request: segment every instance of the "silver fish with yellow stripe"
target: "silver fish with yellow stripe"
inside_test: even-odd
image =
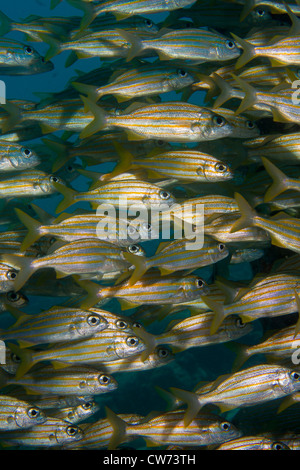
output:
[[[45,366],[29,372],[22,377],[17,379],[4,371],[0,371],[0,386],[2,388],[8,385],[20,385],[33,394],[41,395],[45,394],[66,395],[77,395],[81,396],[84,394],[93,396],[111,392],[116,389],[118,385],[116,380],[112,376],[103,373],[96,369],[84,366],[73,366],[65,368],[61,370],[56,370],[51,366]]]
[[[17,291],[24,285],[32,274],[36,271],[43,268],[55,268],[58,278],[74,274],[97,273],[97,274],[124,269],[127,269],[130,265],[123,256],[124,252],[122,248],[112,243],[96,239],[85,239],[72,241],[56,249],[51,253],[39,258],[33,258],[8,254],[3,254],[2,259],[13,266],[20,269],[18,274],[14,282],[14,287]],[[139,245],[130,245],[127,249],[137,254],[143,254],[144,250]]]
[[[190,423],[204,405],[210,403],[216,404],[223,411],[233,409],[239,407],[245,407],[257,405],[272,400],[285,397],[299,390],[300,386],[300,373],[292,369],[277,365],[262,364],[225,376],[220,376],[209,390],[204,386],[205,391],[201,394],[201,389],[195,393],[173,388],[171,390],[177,397],[184,400],[188,405],[184,420],[186,427]]]
[[[217,139],[231,135],[232,131],[232,125],[227,122],[226,119],[209,109],[188,103],[174,102],[162,103],[139,107],[133,111],[126,110],[119,115],[111,115],[84,96],[80,96],[89,114],[94,114],[94,119],[80,134],[80,138],[85,138],[103,129],[111,130],[109,129],[120,128],[125,130],[130,140],[153,139],[159,139],[171,142],[194,142]]]
[[[27,402],[13,397],[5,394],[1,394],[0,403],[0,427],[1,431],[7,431],[18,430],[27,428],[44,423],[47,419],[45,413],[40,409],[36,406],[34,406]]]

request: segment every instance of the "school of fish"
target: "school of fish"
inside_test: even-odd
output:
[[[8,84],[10,76],[39,74],[45,89],[34,102],[7,96],[0,106],[0,360],[0,449],[112,450],[116,449],[195,450],[300,450],[300,348],[300,69],[300,4],[273,0],[55,0],[49,1],[49,18],[31,14],[26,19],[10,18],[0,10],[0,79]],[[54,70],[64,79],[64,67],[56,68],[56,56],[64,55],[66,68],[76,65],[76,74],[60,91],[48,92],[46,75]],[[53,9],[63,3],[73,8],[74,16],[55,16]],[[98,57],[100,66],[87,72],[80,71],[80,64]],[[45,55],[37,51],[43,43]],[[14,39],[22,33],[24,42]]]

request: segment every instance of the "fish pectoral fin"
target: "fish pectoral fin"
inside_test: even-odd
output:
[[[131,141],[144,140],[147,138],[143,136],[142,136],[134,131],[130,130],[125,130],[125,131],[127,135],[128,140]]]
[[[55,272],[56,270],[56,278],[59,279],[66,277],[70,275],[70,273],[67,273],[56,269]]]
[[[53,367],[55,370],[60,369],[62,369],[70,366],[70,363],[66,363],[61,361],[56,360],[52,360],[51,363]]]

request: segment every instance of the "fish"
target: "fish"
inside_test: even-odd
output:
[[[89,418],[99,411],[100,409],[99,405],[94,401],[81,404],[72,407],[64,408],[57,410],[56,409],[48,410],[47,415],[50,417],[67,421],[72,424],[77,424],[82,422]]]
[[[289,314],[297,311],[298,307],[298,276],[291,274],[279,273],[275,273],[258,280],[244,290],[240,291],[236,298],[231,302],[222,304],[214,301],[208,296],[202,299],[215,313],[215,317],[212,323],[211,329],[212,333],[216,332],[225,317],[232,314],[238,314],[244,322],[253,321],[258,318]],[[299,327],[299,322],[294,329],[297,334]]]
[[[5,254],[1,255],[2,259],[9,263],[19,271],[14,282],[14,286],[16,290],[20,290],[33,273],[42,268],[54,268],[58,278],[74,274],[96,273],[98,274],[129,267],[130,265],[123,256],[122,248],[106,241],[95,239],[85,239],[74,241],[61,246],[48,254],[40,258],[21,257],[17,255]],[[137,245],[130,245],[127,249],[133,252],[144,254],[143,249]]]
[[[70,442],[79,441],[84,435],[80,427],[75,424],[71,424],[67,421],[60,419],[48,417],[47,421],[36,426],[33,426],[27,430],[8,431],[2,434],[3,441],[12,444],[39,447],[51,447],[64,444]]]
[[[195,81],[193,71],[187,70],[183,68],[150,66],[143,66],[138,68],[134,68],[122,73],[115,77],[108,83],[99,87],[78,82],[72,82],[73,87],[81,94],[86,94],[89,99],[96,102],[105,95],[112,95],[120,102],[127,101],[131,99],[137,99],[144,96],[148,97],[172,91],[179,91],[193,83]]]
[[[200,446],[218,443],[233,439],[234,436],[238,437],[241,433],[233,424],[215,415],[203,414],[197,416],[189,423],[189,427],[184,425],[184,411],[180,410],[173,411],[162,414],[158,414],[156,417],[148,419],[146,422],[134,424],[128,424],[106,407],[107,416],[114,430],[108,446],[109,450],[114,449],[125,439],[136,437],[142,437],[151,445],[176,444],[193,445]]]
[[[251,226],[259,227],[268,232],[270,235],[273,245],[289,249],[297,253],[299,252],[299,240],[298,235],[300,220],[294,217],[291,217],[283,213],[268,219],[257,214],[255,210],[251,208],[246,199],[237,192],[235,196],[237,202],[242,216],[236,221],[231,229],[232,233],[246,227]]]
[[[143,39],[138,37],[127,30],[117,30],[131,46],[128,53],[127,62],[135,57],[145,54],[145,51],[152,50],[159,56],[160,60],[179,60],[190,61],[193,65],[209,61],[223,61],[235,59],[240,56],[240,50],[234,41],[214,31],[204,29],[188,28],[189,29],[174,30],[168,31],[164,34],[160,34],[158,38]]]
[[[171,304],[194,300],[209,292],[209,287],[203,279],[193,275],[188,275],[181,277],[174,275],[167,275],[157,279],[157,273],[146,273],[143,277],[132,286],[130,286],[128,281],[124,281],[120,284],[114,286],[104,287],[90,281],[83,281],[77,280],[78,284],[87,291],[88,295],[86,299],[82,302],[82,308],[90,308],[101,300],[108,299],[114,297],[118,299],[123,309],[131,308],[140,305]]]
[[[5,372],[1,370],[1,388],[10,385],[21,385],[30,393],[41,395],[45,394],[64,395],[80,395],[84,394],[94,396],[114,391],[118,385],[117,381],[110,375],[104,374],[97,370],[89,367],[79,366],[73,366],[65,368],[62,370],[56,370],[50,365],[38,369],[34,371],[29,372],[22,377],[17,379]]]
[[[151,6],[146,0],[141,0],[132,2],[132,1],[125,3],[121,0],[110,0],[100,5],[93,5],[72,0],[67,0],[71,5],[84,10],[84,16],[80,25],[80,30],[83,31],[92,21],[95,17],[101,14],[110,12],[119,20],[130,17],[137,14],[148,14],[171,11],[191,5],[196,1],[194,0],[173,0],[169,1],[163,0],[156,0]]]
[[[46,197],[57,192],[53,185],[55,182],[59,182],[63,185],[64,184],[60,178],[51,174],[48,174],[41,170],[34,169],[32,170],[28,170],[12,175],[14,176],[8,175],[0,177],[0,198],[19,197],[37,197],[44,196]]]
[[[252,406],[256,404],[263,403],[278,398],[282,398],[287,396],[298,390],[300,378],[300,374],[296,371],[276,364],[272,365],[263,364],[248,368],[225,377],[220,376],[215,382],[214,387],[207,392],[201,393],[201,391],[196,394],[178,389],[172,388],[171,392],[177,397],[188,403],[188,408],[185,414],[184,422],[186,427],[190,423],[204,405],[208,403],[214,403],[223,411],[240,407]]]
[[[32,426],[38,425],[46,422],[47,418],[45,414],[42,410],[35,406],[34,406],[27,402],[1,393],[0,404],[0,427],[1,431],[11,431],[30,428]]]
[[[289,446],[279,440],[270,439],[265,436],[261,435],[255,436],[246,436],[238,438],[222,444],[214,450],[220,451],[225,450],[291,450]]]
[[[39,314],[29,315],[14,309],[10,312],[17,317],[17,321],[7,330],[1,329],[0,338],[4,341],[13,340],[17,341],[20,347],[29,347],[35,345],[77,340],[92,336],[97,332],[101,331],[109,326],[108,321],[100,313],[96,312],[86,311],[75,308],[58,307],[54,306],[48,310],[43,311]]]
[[[147,240],[151,237],[155,238],[157,233],[154,226],[149,223],[143,222],[137,222],[130,220],[105,216],[91,212],[70,215],[65,213],[61,214],[53,220],[51,224],[43,224],[30,216],[23,211],[16,208],[15,210],[19,218],[28,229],[27,237],[24,237],[20,247],[21,251],[27,250],[28,248],[43,236],[52,236],[59,240],[69,242],[81,239],[92,238],[102,239],[123,247],[131,245]]]
[[[143,275],[147,270],[156,267],[160,270],[161,275],[170,274],[176,271],[185,270],[194,270],[201,267],[214,264],[228,256],[229,252],[226,246],[222,243],[217,243],[209,237],[204,236],[203,243],[199,243],[197,241],[190,242],[185,238],[169,242],[159,247],[154,255],[148,258],[139,258],[130,253],[124,254],[125,258],[136,267],[130,278],[129,285],[134,285]],[[196,245],[193,247],[193,243]]]
[[[144,341],[135,335],[126,332],[118,331],[111,329],[106,329],[89,338],[61,343],[55,343],[49,348],[44,350],[22,349],[11,343],[8,344],[10,349],[20,358],[20,363],[15,376],[17,380],[24,376],[34,365],[46,360],[50,360],[51,364],[58,369],[74,365],[89,365],[109,362],[133,355],[143,351],[146,347]]]
[[[22,145],[14,143],[10,143],[6,141],[0,140],[0,173],[19,171],[27,170],[36,166],[40,164],[41,160],[37,153],[34,150]]]
[[[234,177],[234,173],[231,169],[230,166],[213,156],[196,150],[176,150],[164,152],[154,151],[145,157],[139,158],[135,157],[119,144],[115,144],[116,149],[121,157],[119,162],[111,173],[103,176],[101,180],[105,181],[117,175],[129,170],[142,168],[146,170],[148,178],[152,178],[156,179],[164,177],[171,178],[186,182],[190,181],[203,182],[231,181]]]
[[[232,131],[232,127],[226,119],[209,109],[188,103],[176,102],[161,103],[138,107],[137,109],[124,113],[114,116],[107,113],[99,106],[91,101],[87,98],[81,95],[81,98],[85,106],[94,116],[94,120],[84,128],[80,134],[80,138],[86,138],[103,129],[109,130],[115,128],[120,128],[125,130],[129,139],[134,141],[144,139],[159,139],[174,142],[196,142],[206,140],[213,140],[231,135]]]
[[[0,66],[1,74],[6,75],[29,75],[43,73],[51,71],[55,68],[51,61],[46,62],[44,57],[42,56],[31,46],[12,39],[4,38],[0,38]]]
[[[80,192],[59,183],[55,185],[56,190],[62,194],[64,198],[58,205],[56,209],[56,213],[64,212],[69,207],[77,202],[84,201],[89,202],[94,210],[100,208],[100,214],[102,203],[105,211],[109,203],[109,208],[120,207],[123,209],[132,206],[143,208],[166,209],[173,205],[176,201],[175,197],[167,189],[162,189],[153,183],[142,180],[135,180],[122,179],[120,180],[112,180],[99,185],[98,187],[92,190],[84,192]]]

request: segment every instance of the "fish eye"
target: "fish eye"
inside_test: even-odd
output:
[[[220,252],[224,251],[225,247],[226,248],[224,244],[222,243],[221,242],[218,246],[218,248]]]
[[[122,320],[118,320],[116,322],[116,326],[120,329],[124,329],[128,327],[126,326],[128,326],[126,322]]]
[[[275,442],[271,445],[271,449],[274,450],[286,450],[286,446],[280,442]]]
[[[171,196],[169,192],[167,191],[160,191],[159,193],[159,197],[164,200],[168,200],[170,197]]]
[[[261,17],[265,15],[265,11],[263,9],[259,9],[257,10],[256,11],[257,15]]]
[[[186,77],[187,76],[187,72],[185,70],[181,69],[178,70],[178,75],[180,75],[182,77]]]
[[[12,291],[13,292],[8,292],[6,296],[8,301],[15,302],[19,300],[20,300],[20,294],[17,293]]]
[[[196,286],[200,288],[202,288],[204,285],[204,281],[200,278],[199,277],[196,281]]]
[[[78,434],[78,428],[73,426],[68,426],[66,429],[67,434],[70,436],[74,436]]]
[[[236,326],[240,328],[244,328],[245,327],[245,323],[243,322],[241,318],[237,318],[236,322]]]
[[[12,361],[12,362],[16,363],[20,363],[21,361],[20,357],[15,354],[16,353],[11,353],[10,357]]]
[[[230,430],[231,426],[232,425],[228,422],[224,422],[220,424],[220,426],[222,430],[226,431]]]
[[[27,412],[28,416],[31,418],[35,418],[39,416],[40,412],[37,408],[30,408]]]
[[[101,385],[105,385],[110,383],[111,381],[110,377],[109,377],[105,375],[101,375],[99,378],[99,382]]]
[[[100,324],[100,316],[95,314],[93,315],[89,315],[87,319],[88,324],[91,326],[96,326]]]
[[[246,125],[249,129],[253,129],[254,127],[254,123],[252,121],[248,120],[247,119]]]
[[[216,163],[215,168],[216,171],[219,171],[223,173],[223,172],[227,171],[228,168],[227,167],[224,163]]]
[[[90,402],[86,402],[88,403],[83,403],[82,406],[83,409],[87,410],[92,408],[92,403]]]
[[[49,179],[51,183],[52,182],[53,184],[53,182],[56,183],[60,182],[60,179],[58,177],[51,175]]]
[[[18,274],[14,271],[8,271],[6,275],[7,277],[7,279],[12,280],[16,279],[17,275]]]
[[[140,323],[136,322],[135,322],[131,325],[136,328],[141,328],[142,326]]]
[[[161,147],[165,145],[165,142],[162,140],[158,140],[157,139],[156,144]]]
[[[140,247],[137,245],[133,245],[135,244],[131,245],[128,248],[129,253],[133,253],[134,254],[139,252],[140,251]]]
[[[235,43],[231,40],[226,40],[226,47],[229,49],[233,49],[235,47]]]
[[[30,149],[24,148],[23,147],[22,152],[25,157],[29,157],[31,154],[31,153]]]
[[[219,127],[223,127],[221,126],[225,125],[225,119],[223,117],[219,116],[215,115],[217,116],[214,116],[213,120],[214,124],[215,124]]]
[[[29,46],[27,46],[23,49],[25,49],[26,54],[30,55],[33,54],[33,49]]]
[[[291,379],[297,381],[300,379],[300,373],[296,372],[297,371],[292,371],[290,374]]]
[[[137,346],[139,343],[139,341],[137,337],[128,337],[126,340],[126,344],[131,347]]]
[[[163,358],[167,357],[169,354],[169,350],[165,348],[160,348],[158,351],[158,357]]]
[[[145,25],[149,27],[152,27],[153,26],[153,22],[149,19],[145,19],[144,22]]]
[[[74,167],[71,165],[70,164],[67,168],[67,171],[72,172],[74,171]]]

